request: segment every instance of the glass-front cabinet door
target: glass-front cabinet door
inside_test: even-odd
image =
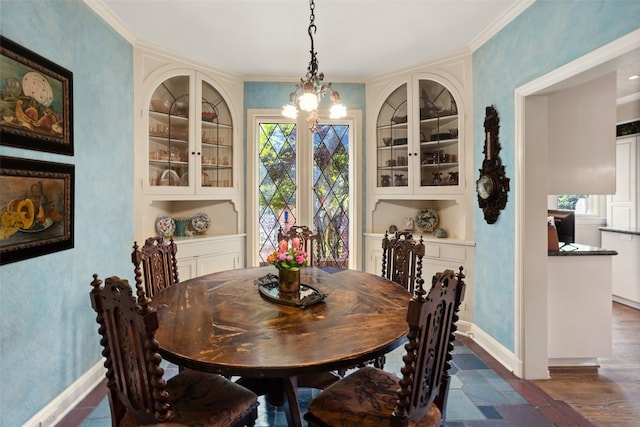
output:
[[[226,188],[234,186],[233,177],[233,126],[229,107],[219,92],[209,83],[202,80],[201,87],[202,94],[201,99],[200,123],[201,155],[200,161],[201,165],[199,177],[201,187],[222,187]]]
[[[409,149],[409,140],[407,90],[407,84],[403,84],[392,92],[383,103],[378,116],[376,149],[377,159],[376,167],[378,188],[402,187],[406,189],[409,184],[409,158],[412,153]]]
[[[462,152],[459,131],[458,108],[454,95],[442,84],[432,79],[414,79],[410,84],[405,83],[393,90],[381,105],[376,125],[376,185],[378,194],[409,194],[458,193],[460,188],[460,157]]]
[[[170,77],[162,81],[153,91],[150,97],[148,108],[148,179],[146,187],[150,192],[164,194],[205,194],[212,190],[234,187],[233,123],[228,105],[215,87],[196,73],[188,73]]]
[[[418,105],[417,112],[418,133],[419,141],[419,187],[459,186],[460,170],[459,166],[460,154],[458,109],[454,96],[445,86],[438,82],[432,80],[420,79],[417,84]]]
[[[191,184],[189,180],[190,162],[190,135],[189,110],[190,76],[177,76],[168,79],[161,83],[154,91],[149,104],[149,140],[148,144],[149,174],[148,186],[153,187],[187,187]]]

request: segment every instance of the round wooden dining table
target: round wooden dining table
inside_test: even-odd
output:
[[[290,426],[302,426],[302,418],[296,395],[297,387],[323,388],[336,379],[334,370],[347,369],[383,356],[403,343],[408,329],[406,317],[410,294],[404,287],[378,276],[355,270],[338,270],[328,271],[315,267],[301,268],[301,283],[310,286],[325,297],[322,301],[303,307],[278,303],[259,292],[259,279],[278,272],[272,266],[231,270],[198,277],[171,286],[154,295],[151,303],[158,311],[159,327],[156,334],[162,356],[167,360],[185,368],[241,377],[238,382],[261,394],[267,394],[270,402],[287,406],[287,418]]]

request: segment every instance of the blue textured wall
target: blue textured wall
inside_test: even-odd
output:
[[[1,0],[0,8],[3,35],[73,72],[74,106],[75,156],[66,156],[1,146],[2,155],[74,164],[76,172],[75,193],[75,248],[7,265],[0,268],[0,427],[20,426],[48,404],[101,359],[95,314],[90,307],[89,292],[92,272],[101,276],[116,275],[134,280],[129,253],[133,240],[133,70],[132,47],[80,0],[13,1]]]
[[[575,1],[537,1],[473,54],[474,132],[474,169],[476,173],[482,162],[483,124],[486,106],[495,105],[500,117],[501,158],[506,166],[506,175],[512,179],[508,204],[495,224],[488,226],[476,204],[474,211],[474,225],[476,246],[475,257],[474,300],[474,323],[510,350],[514,352],[514,315],[515,251],[514,168],[515,161],[514,132],[514,93],[516,88],[582,56],[640,27],[640,0]]]

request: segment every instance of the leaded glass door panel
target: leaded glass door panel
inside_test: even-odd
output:
[[[280,228],[287,230],[295,224],[306,225],[321,234],[321,243],[316,247],[313,255],[316,265],[347,268],[349,255],[349,134],[349,125],[320,125],[315,133],[302,135],[304,142],[299,140],[295,123],[259,123],[258,129],[259,157],[258,221],[259,237],[259,264],[265,266],[267,257],[277,246],[277,236]],[[299,155],[305,151],[302,143],[312,144],[313,150],[309,156]]]

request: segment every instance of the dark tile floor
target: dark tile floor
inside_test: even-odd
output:
[[[511,426],[526,427],[563,426],[593,426],[564,402],[555,401],[530,382],[518,379],[508,372],[472,341],[461,336],[456,342],[453,356],[452,377],[446,417],[446,427]],[[111,427],[108,401],[105,397],[104,383],[90,396],[57,425],[61,427]],[[287,427],[284,412],[269,404],[261,397],[257,427]],[[401,358],[403,349],[401,347],[387,356],[386,370],[400,375]],[[299,393],[300,406],[303,412],[311,398],[317,394],[319,390],[301,389]],[[166,365],[167,375],[173,375],[177,370],[174,365]]]

